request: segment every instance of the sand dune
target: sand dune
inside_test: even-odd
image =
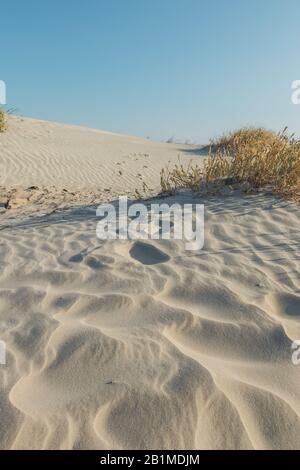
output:
[[[145,139],[75,126],[54,123],[15,116],[9,116],[9,122],[8,131],[1,135],[0,158],[0,186],[11,187],[21,186],[25,187],[33,185],[80,190],[99,190],[110,189],[114,191],[133,191],[142,187],[141,178],[145,176],[150,185],[159,183],[159,172],[162,166],[168,163],[177,161],[179,155],[191,157],[197,156],[197,148],[193,154],[193,147],[181,144],[170,144],[150,141]]]
[[[160,189],[160,172],[161,168],[178,162],[179,157],[182,162],[195,161],[199,162],[199,147],[190,145],[162,143],[136,137],[111,133],[82,127],[55,123],[16,116],[9,116],[8,130],[0,136],[0,216],[8,218],[39,213],[48,213],[82,204],[91,204],[112,200],[121,194],[136,198],[136,194],[145,194],[144,182],[147,184],[146,193],[154,194]],[[13,213],[3,210],[6,206],[13,209]]]
[[[4,449],[255,449],[294,449],[300,447],[300,367],[291,362],[291,341],[300,338],[300,210],[298,206],[264,195],[243,196],[233,193],[226,197],[196,198],[188,194],[170,198],[168,202],[205,202],[205,248],[197,253],[185,251],[184,241],[134,240],[100,241],[96,236],[95,206],[88,205],[38,218],[13,218],[2,224],[0,232],[0,307],[1,339],[7,343],[7,366],[0,365],[0,404],[1,412],[0,447]],[[74,184],[99,184],[91,163],[96,157],[99,140],[116,140],[114,149],[107,142],[107,152],[111,152],[107,166],[112,169],[114,160],[129,152],[122,147],[125,137],[83,130],[82,135],[91,134],[95,140],[95,146],[85,150],[86,166],[81,173],[83,145],[78,128],[66,127],[66,141],[62,129],[51,123],[48,137],[45,123],[34,122],[34,127],[40,128],[36,145],[27,120],[23,145],[8,136],[1,143],[1,161],[7,171],[1,174],[1,184],[15,185],[21,176],[26,184],[55,183],[55,167],[62,185],[68,180]],[[138,140],[131,145],[139,152],[152,154],[154,163],[148,173],[154,172],[177,148]],[[33,154],[28,148],[42,148],[40,135],[44,138],[44,152]],[[79,151],[70,156],[69,140],[78,139],[78,143],[71,142]],[[16,119],[15,126],[19,129],[24,123]],[[103,186],[108,183],[103,175]]]

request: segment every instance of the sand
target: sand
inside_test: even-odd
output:
[[[7,365],[0,365],[0,449],[295,449],[300,447],[300,366],[292,363],[291,341],[300,338],[300,263],[299,258],[300,206],[266,195],[231,192],[226,196],[204,197],[182,194],[163,202],[205,203],[205,244],[203,250],[195,252],[185,250],[184,241],[164,240],[135,241],[131,240],[100,241],[96,236],[95,205],[85,204],[49,214],[29,217],[24,206],[7,210],[0,217],[0,309],[1,339],[7,344]],[[90,191],[110,185],[118,193],[115,163],[123,160],[128,167],[122,190],[130,189],[146,160],[150,185],[158,184],[157,173],[164,162],[177,159],[178,146],[27,119],[14,118],[11,129],[0,137],[0,183],[4,188],[29,185],[86,188]]]
[[[198,146],[155,142],[145,139],[80,127],[37,120],[9,115],[8,131],[0,135],[0,215],[6,218],[51,212],[83,204],[90,204],[112,200],[121,194],[133,197],[156,194],[160,187],[160,172],[163,167],[180,162],[199,161],[199,156],[202,152]],[[4,211],[7,206],[14,209],[13,213]]]
[[[76,126],[55,123],[16,116],[9,116],[8,132],[1,134],[0,161],[0,185],[7,187],[21,187],[25,188],[34,185],[50,188],[89,191],[98,191],[110,189],[117,194],[121,191],[133,191],[137,188],[142,189],[141,179],[145,177],[150,185],[159,183],[159,173],[162,167],[170,162],[177,162],[179,156],[185,159],[197,156],[198,150],[197,146],[157,142],[137,137],[117,134]]]

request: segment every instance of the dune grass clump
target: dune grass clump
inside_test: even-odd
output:
[[[5,131],[6,129],[6,117],[5,113],[1,108],[0,111],[0,133]]]
[[[203,186],[211,183],[226,184],[229,180],[237,186],[247,182],[253,189],[260,190],[268,189],[276,193],[300,200],[300,141],[287,134],[287,129],[278,134],[262,129],[249,128],[237,131],[212,142],[212,148],[207,159],[205,159],[202,166],[189,164],[186,168],[179,164],[172,169],[164,169],[161,173],[161,188],[163,193],[173,193],[180,188],[184,188],[199,192]]]
[[[239,151],[243,148],[251,149],[254,151],[260,148],[270,145],[276,141],[278,137],[276,133],[270,131],[263,128],[258,128],[250,127],[248,128],[242,128],[224,135],[216,139],[211,139],[211,147],[217,151],[226,152],[234,154]]]

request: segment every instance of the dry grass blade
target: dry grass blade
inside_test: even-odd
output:
[[[167,194],[171,195],[175,193],[178,189],[185,188],[189,188],[193,190],[193,191],[197,191],[203,178],[203,169],[197,165],[192,165],[190,162],[185,168],[179,161],[171,171],[168,167],[162,169],[160,175],[161,189],[163,194]]]

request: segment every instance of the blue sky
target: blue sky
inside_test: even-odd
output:
[[[1,1],[0,56],[0,78],[7,84],[8,106],[18,108],[20,114],[38,118],[83,125],[162,140],[173,136],[177,139],[205,143],[209,138],[242,125],[260,125],[278,130],[287,125],[292,132],[297,131],[300,118],[300,107],[291,103],[291,82],[300,78],[300,0],[58,0],[11,0]]]

